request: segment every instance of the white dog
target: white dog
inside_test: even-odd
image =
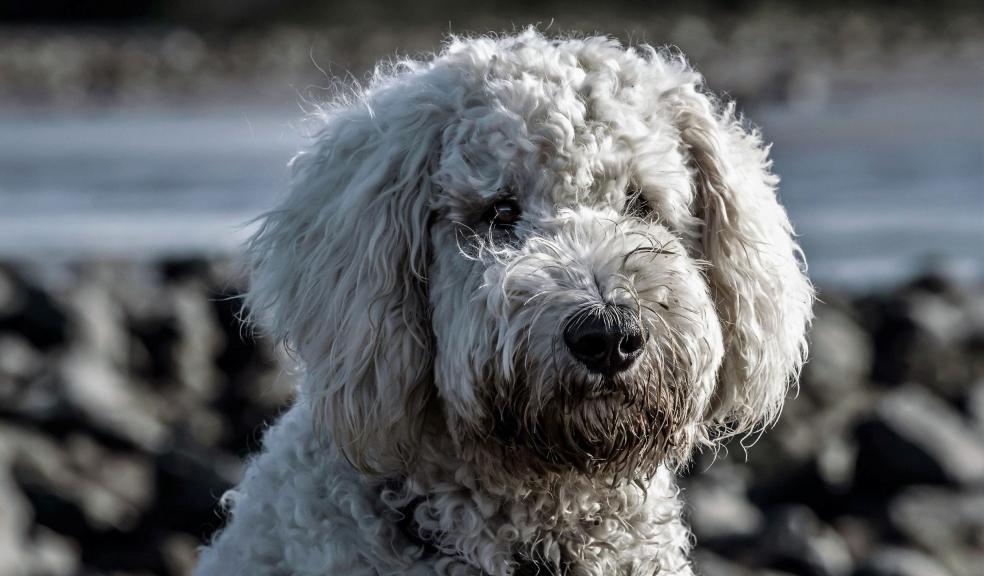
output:
[[[702,79],[680,56],[646,47],[624,48],[611,38],[549,39],[532,30],[511,37],[454,39],[429,61],[404,61],[376,74],[368,88],[319,112],[323,125],[312,147],[294,158],[292,190],[249,242],[253,284],[246,298],[258,325],[291,348],[303,371],[296,405],[265,435],[263,452],[250,462],[242,484],[224,497],[232,519],[201,557],[199,575],[688,575],[690,539],[673,475],[696,449],[773,422],[804,360],[812,296],[761,138],[704,91]]]

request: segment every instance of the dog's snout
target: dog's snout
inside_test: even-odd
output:
[[[565,324],[564,341],[571,352],[589,371],[610,375],[624,371],[631,367],[640,355],[644,346],[646,336],[636,317],[627,308],[620,306],[610,306],[605,308],[591,311],[580,311],[571,316]]]

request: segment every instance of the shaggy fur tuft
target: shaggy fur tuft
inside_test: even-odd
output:
[[[787,216],[777,201],[767,146],[734,113],[704,91],[702,78],[681,57],[647,47],[625,48],[605,37],[549,39],[531,29],[513,37],[452,38],[441,53],[425,61],[403,61],[377,72],[366,89],[316,111],[321,126],[311,146],[293,160],[291,192],[265,219],[247,247],[253,282],[246,298],[255,325],[293,350],[301,369],[297,402],[265,436],[263,452],[249,463],[242,485],[224,497],[232,519],[203,553],[197,574],[313,575],[689,575],[689,541],[672,472],[687,463],[695,447],[713,447],[728,435],[754,432],[775,420],[804,360],[813,296]],[[586,325],[605,327],[631,353],[617,370],[591,363],[569,336]]]

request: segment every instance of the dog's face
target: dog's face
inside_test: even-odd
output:
[[[689,446],[706,409],[723,352],[720,325],[699,262],[654,208],[660,190],[640,187],[637,182],[661,181],[687,195],[691,177],[680,153],[671,145],[660,163],[638,166],[631,135],[576,108],[590,95],[543,80],[511,89],[507,97],[488,89],[476,103],[487,111],[478,121],[459,120],[453,132],[467,137],[445,144],[458,152],[439,161],[434,177],[437,185],[430,228],[429,302],[433,319],[435,383],[448,408],[452,433],[460,437],[489,438],[516,449],[505,462],[558,467],[628,469],[658,463],[664,455]],[[552,94],[549,106],[531,110],[514,103],[535,100],[544,89]],[[653,136],[672,127],[654,125]],[[644,111],[629,109],[636,122]],[[566,117],[556,112],[567,107],[574,110]],[[569,131],[574,138],[568,141],[558,135]]]
[[[248,302],[275,335],[287,340],[307,366],[303,399],[319,403],[341,449],[357,464],[376,471],[407,467],[427,406],[438,402],[456,444],[503,450],[514,464],[538,470],[604,471],[629,476],[651,473],[659,464],[684,462],[695,442],[708,439],[716,426],[743,432],[777,415],[789,380],[802,364],[813,290],[800,272],[787,218],[776,200],[766,154],[757,138],[699,91],[700,78],[681,62],[650,50],[628,51],[605,39],[550,41],[530,31],[517,37],[456,41],[430,63],[407,64],[378,79],[357,104],[343,104],[324,114],[325,124],[313,149],[295,159],[295,186],[280,208],[269,215],[250,245],[255,274]]]

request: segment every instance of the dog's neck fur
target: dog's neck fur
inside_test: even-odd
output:
[[[391,478],[380,485],[379,496],[409,541],[419,545],[424,555],[446,556],[449,567],[457,562],[481,568],[483,574],[506,575],[598,575],[649,573],[659,567],[674,575],[686,569],[686,549],[673,550],[673,543],[687,541],[678,535],[686,530],[680,519],[680,503],[671,472],[661,467],[652,479],[640,480],[597,478],[574,472],[531,473],[520,475],[502,461],[503,451],[490,452],[483,443],[469,447],[455,446],[447,433],[426,435],[410,472],[404,477]],[[649,563],[640,562],[640,550],[652,550]]]

